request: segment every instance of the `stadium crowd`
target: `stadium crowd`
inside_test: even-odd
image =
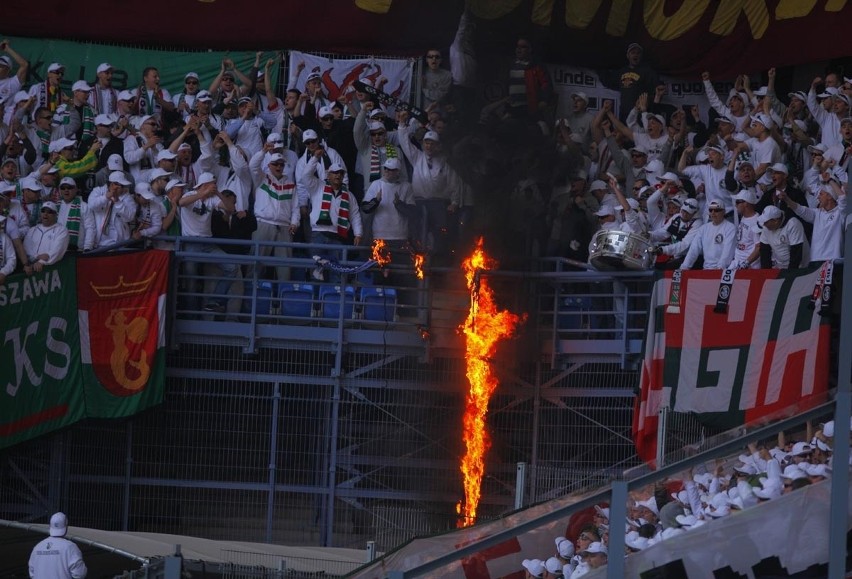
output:
[[[670,479],[631,494],[625,525],[625,557],[724,517],[735,516],[744,510],[781,497],[804,487],[830,478],[832,470],[832,448],[835,437],[844,435],[843,428],[836,429],[832,420],[812,430],[809,423],[807,432],[801,432],[801,441],[787,440],[783,432],[779,434],[777,441],[749,445],[748,451],[734,460],[719,463],[713,472],[689,473],[681,480]],[[570,537],[560,536],[555,538],[555,554],[543,554],[542,559],[525,559],[522,564],[526,578],[558,578],[575,579],[607,564],[609,557],[615,554],[608,551],[609,538],[615,521],[610,521],[610,510],[607,504],[595,505],[594,512],[581,512],[568,528],[576,533]]]
[[[546,68],[535,61],[530,39],[519,38],[507,68],[505,98],[471,111],[469,93],[442,64],[442,50],[427,50],[421,85],[425,115],[387,109],[360,85],[350,84],[336,101],[328,100],[319,72],[308,73],[303,86],[295,86],[305,64],[295,66],[283,96],[267,81],[278,61],[256,57],[251,70],[242,72],[227,58],[209,84],[188,70],[181,93],[172,95],[161,86],[157,68],[145,68],[135,89],[115,90],[110,63],[99,64],[96,79],[74,81],[68,93],[63,82],[67,62],[49,64],[45,80],[25,87],[29,63],[5,40],[0,45],[0,139],[0,283],[13,271],[36,272],[62,258],[66,251],[86,251],[159,235],[359,246],[381,237],[395,248],[427,252],[435,265],[449,264],[467,249],[476,232],[490,233],[505,266],[522,266],[530,257],[559,256],[587,263],[598,231],[618,230],[643,237],[660,268],[787,268],[842,257],[842,227],[852,141],[852,80],[830,73],[802,91],[775,94],[775,70],[766,71],[767,85],[753,88],[747,75],[740,75],[729,95],[717,95],[708,73],[702,79],[713,113],[703,120],[697,106],[678,109],[664,103],[665,86],[642,60],[642,46],[630,44],[624,67],[600,73],[605,84],[621,92],[619,116],[613,101],[603,100],[594,113],[584,92],[572,93],[570,115],[556,119],[554,90]],[[300,272],[281,266],[259,274],[285,281],[323,280],[329,274],[321,268]],[[222,296],[241,269],[223,262]],[[260,246],[261,254],[291,257],[292,246]],[[191,248],[214,256],[224,250],[216,244],[190,242]],[[223,311],[222,300],[204,304],[206,310]],[[335,248],[311,252],[333,258]],[[151,240],[155,247],[170,248],[169,241]]]

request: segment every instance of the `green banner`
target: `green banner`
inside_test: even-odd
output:
[[[11,47],[31,64],[25,86],[43,81],[47,76],[47,68],[53,61],[65,65],[65,75],[61,85],[70,93],[71,85],[78,80],[85,80],[91,84],[95,81],[97,68],[102,62],[108,62],[114,67],[112,83],[116,90],[137,88],[141,83],[143,70],[151,65],[159,70],[161,87],[167,89],[173,96],[183,91],[185,75],[190,72],[196,72],[200,78],[200,89],[206,90],[219,72],[223,59],[231,59],[240,71],[248,75],[255,58],[255,53],[211,51],[205,52],[187,52],[151,49],[78,42],[17,37],[9,37]],[[277,57],[277,52],[264,52],[260,60],[260,70],[264,67],[268,59]],[[272,80],[277,83],[279,64],[273,67]]]
[[[32,276],[18,275],[10,276],[0,288],[0,326],[3,338],[0,348],[0,447],[6,447],[70,424],[84,417],[85,411],[81,372],[76,290],[76,261],[72,255]]]

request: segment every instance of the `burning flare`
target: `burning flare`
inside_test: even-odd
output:
[[[412,252],[412,260],[416,276],[420,280],[424,279],[424,275],[423,266],[425,258],[425,255],[420,253]]]
[[[459,466],[462,473],[465,498],[457,504],[458,527],[466,527],[475,523],[485,465],[484,456],[490,446],[490,438],[486,429],[486,419],[489,401],[498,384],[497,379],[492,374],[490,363],[498,342],[513,335],[517,326],[525,320],[525,316],[520,316],[507,311],[498,311],[487,277],[482,277],[481,272],[497,267],[497,263],[486,255],[483,249],[483,241],[480,237],[472,255],[462,263],[471,297],[470,310],[466,320],[460,329],[464,334],[466,342],[466,375],[470,386],[463,421],[463,439],[467,450]]]
[[[385,243],[382,239],[374,239],[372,246],[372,252],[371,259],[376,262],[379,268],[383,268],[391,262],[391,257],[390,252]]]

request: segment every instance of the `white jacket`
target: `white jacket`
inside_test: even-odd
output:
[[[76,544],[62,537],[48,537],[40,542],[33,548],[29,561],[29,576],[33,579],[84,579],[87,574],[87,569],[80,550]]]

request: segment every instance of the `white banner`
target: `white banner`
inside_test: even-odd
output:
[[[295,80],[295,87],[304,92],[306,80],[312,73],[320,76],[324,92],[330,101],[335,101],[342,94],[352,97],[351,82],[368,79],[373,86],[394,97],[404,101],[409,101],[412,87],[412,62],[408,60],[390,59],[333,59],[296,51],[290,51],[289,66],[291,78],[295,71],[300,71]]]
[[[588,110],[594,113],[600,110],[602,101],[606,99],[614,100],[614,113],[619,117],[620,92],[607,88],[602,84],[596,70],[560,65],[548,65],[555,92],[558,98],[556,113],[556,118],[567,117],[572,109],[571,93],[584,92],[589,98]],[[713,126],[709,125],[709,113],[711,108],[706,96],[703,83],[699,80],[689,81],[662,76],[659,80],[666,85],[667,91],[661,102],[675,108],[682,108],[688,113],[690,108],[695,105],[699,106],[701,120],[712,130]],[[714,87],[721,100],[725,101],[729,91],[733,86],[732,82],[716,82]],[[649,101],[653,101],[654,95],[648,94]],[[667,119],[671,114],[666,114]]]

